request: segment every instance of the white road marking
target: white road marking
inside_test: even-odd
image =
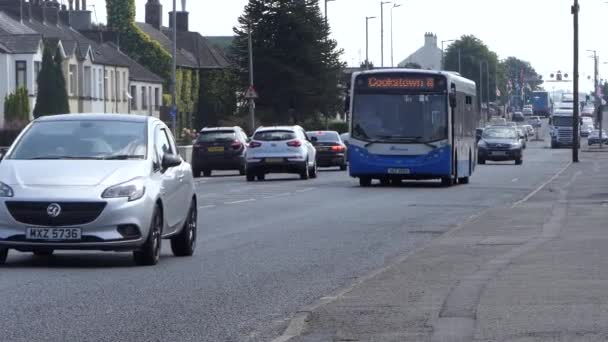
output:
[[[246,200],[241,200],[229,202],[228,202],[223,203],[229,205],[245,203],[255,201],[255,199],[244,199]]]
[[[311,191],[317,189],[313,187],[314,188],[308,188],[297,190],[295,191],[298,193],[302,193]]]
[[[513,182],[513,183],[518,181],[520,179],[518,178],[514,178],[514,180],[513,178],[511,182]]]
[[[552,177],[548,180],[542,184],[536,189],[529,194],[521,200],[514,203],[512,207],[516,207],[526,202],[535,195],[542,190],[548,185],[558,178],[565,171],[572,165],[572,162],[569,162],[565,167],[561,169]]]
[[[293,193],[280,193],[282,194],[271,195],[273,196],[268,196],[262,197],[265,199],[270,199],[275,198],[288,196],[292,194]]]
[[[199,209],[207,209],[216,207],[216,205],[207,205],[203,206],[199,206]]]

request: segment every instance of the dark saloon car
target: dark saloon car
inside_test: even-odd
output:
[[[215,128],[204,128],[200,133],[193,146],[192,157],[192,166],[194,177],[200,177],[201,171],[205,177],[210,177],[213,170],[238,170],[241,175],[245,175],[246,171],[245,154],[247,149],[248,139],[244,131],[239,127],[219,127]]]
[[[346,146],[337,132],[333,131],[313,131],[306,133],[312,141],[317,151],[317,163],[319,167],[340,167],[341,170],[347,170],[346,151]]]
[[[517,165],[521,165],[523,161],[523,150],[522,141],[516,128],[503,126],[504,127],[490,127],[485,129],[482,135],[482,139],[478,143],[478,158],[479,164],[485,164],[487,160],[494,161],[507,161],[514,160]]]
[[[599,145],[600,143],[600,131],[598,130],[593,130],[595,131],[591,132],[588,138],[588,145],[590,146],[595,145]],[[608,135],[607,135],[605,130],[603,130],[602,133],[602,144],[608,144]]]

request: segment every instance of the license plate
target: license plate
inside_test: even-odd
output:
[[[209,147],[208,150],[208,152],[224,152],[224,147]]]
[[[503,151],[495,151],[490,153],[492,154],[490,155],[501,156],[506,156],[507,153]]]
[[[26,239],[31,240],[55,241],[74,240],[81,240],[81,228],[27,228],[26,233]]]
[[[410,174],[410,169],[398,169],[392,168],[387,170],[389,174],[402,175],[406,175]]]
[[[267,158],[264,160],[268,163],[281,163],[285,160],[282,158]]]

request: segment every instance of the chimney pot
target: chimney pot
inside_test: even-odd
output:
[[[176,13],[177,21],[177,31],[182,32],[188,32],[189,30],[189,13],[184,11],[179,11]],[[173,12],[169,12],[170,23],[169,27],[172,28],[174,27],[173,20]]]
[[[150,25],[159,30],[161,29],[162,25],[162,6],[158,0],[148,0],[145,6],[145,22]]]

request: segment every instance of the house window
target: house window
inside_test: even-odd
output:
[[[16,61],[16,88],[25,87],[27,88],[27,77],[26,79],[27,71],[27,66],[26,61]]]
[[[69,67],[69,71],[68,75],[69,81],[69,96],[73,96],[77,95],[77,66],[75,65],[70,64]]]
[[[145,87],[141,87],[141,109],[145,110],[148,109],[148,103],[147,92],[147,88]]]
[[[104,70],[104,98],[106,101],[109,100],[109,86],[108,71],[106,70]]]
[[[85,66],[84,69],[84,96],[87,97],[91,97],[92,95],[91,89],[92,85],[92,80],[91,67]]]
[[[133,110],[137,110],[137,87],[135,86],[131,86],[130,94],[131,96],[131,109]]]
[[[122,76],[123,86],[124,92],[123,90],[122,97],[123,101],[127,102],[127,91],[128,87],[127,83],[128,81],[127,76],[127,72],[125,71],[123,71]]]
[[[102,71],[103,70],[99,69],[97,71],[97,99],[100,99],[100,101],[103,97],[103,84]]]
[[[160,88],[156,87],[155,89],[154,87],[154,98],[155,110],[159,110],[161,105],[160,100]]]
[[[41,70],[41,62],[37,61],[35,63],[34,61],[35,71],[35,77],[33,86],[36,94],[37,94],[38,84],[37,86],[38,76]]]
[[[110,71],[109,80],[110,86],[109,97],[110,101],[113,101],[115,98],[115,85],[114,81],[115,79],[114,70],[112,70]]]

